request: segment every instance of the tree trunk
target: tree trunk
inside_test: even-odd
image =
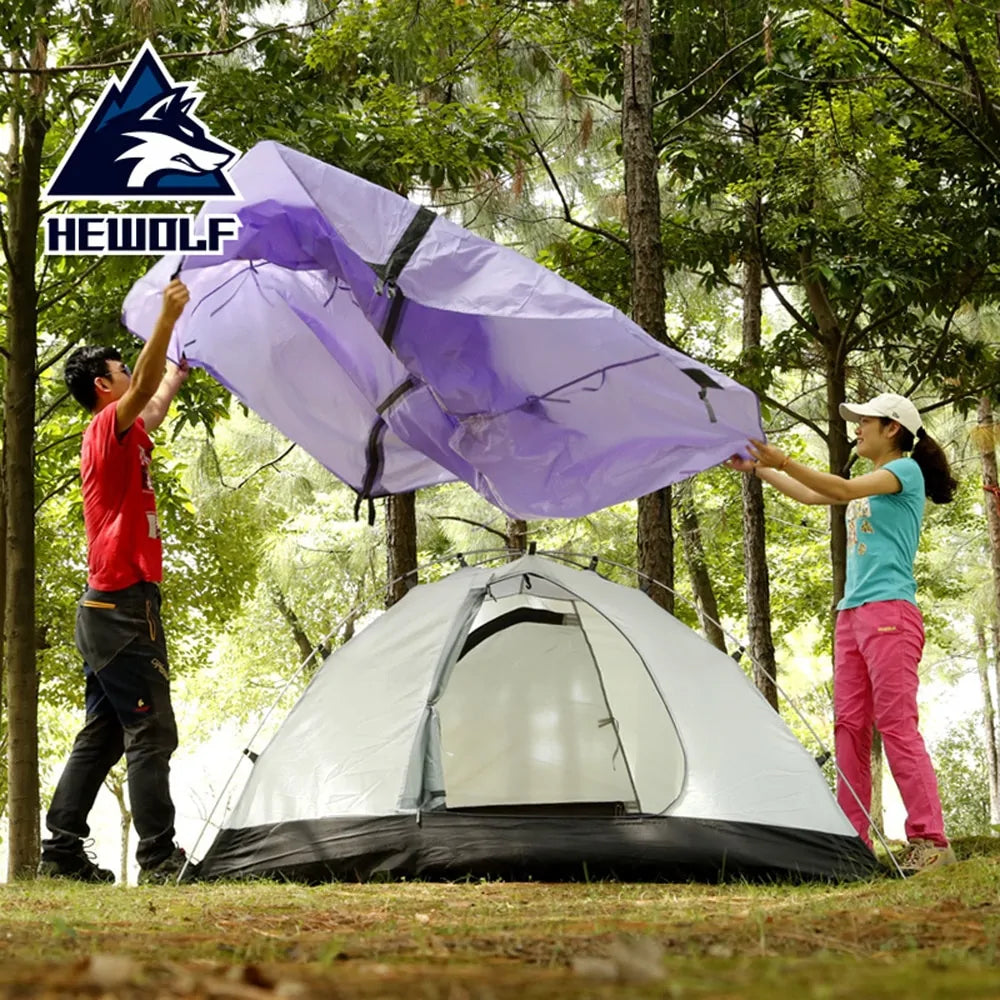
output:
[[[8,799],[7,732],[7,692],[5,678],[5,656],[4,641],[5,637],[4,612],[6,605],[6,550],[7,542],[6,519],[7,504],[5,485],[5,463],[2,450],[0,450],[0,816],[6,815]]]
[[[724,633],[720,624],[718,606],[708,569],[695,502],[693,485],[690,479],[677,489],[678,508],[683,549],[702,628],[708,641],[723,652],[727,651]]]
[[[995,616],[1000,617],[1000,487],[998,487],[998,470],[996,454],[996,432],[991,405],[988,398],[983,397],[979,403],[976,438],[980,454],[984,488],[987,492],[986,501],[986,510],[991,562]]]
[[[626,204],[630,243],[633,318],[644,330],[660,342],[669,343],[666,331],[664,272],[658,180],[658,158],[653,139],[653,109],[650,0],[623,0],[623,17],[629,40],[623,51],[624,87],[622,106],[622,130]],[[670,612],[674,609],[674,540],[671,513],[671,491],[667,488],[638,498],[637,555],[638,569],[652,599]],[[648,581],[657,581],[665,586],[653,586]]]
[[[984,488],[986,492],[986,508],[993,590],[993,613],[990,617],[995,622],[1000,621],[1000,492],[996,452],[996,431],[991,403],[986,396],[979,401],[976,440],[980,454]],[[991,823],[1000,823],[1000,781],[998,761],[997,732],[991,703],[989,709],[990,717],[987,730],[987,755],[991,766],[990,785]],[[997,647],[996,631],[994,627],[994,671],[996,684],[1000,685],[1000,651]],[[988,676],[984,684],[984,690],[988,695],[990,688]],[[981,649],[985,652],[986,643],[984,636],[981,642]]]
[[[766,538],[763,484],[756,476],[741,476],[741,494],[746,601],[747,605],[749,650],[755,686],[774,709],[778,711],[777,668],[771,624],[769,573],[766,555]],[[752,357],[761,344],[762,298],[762,266],[759,239],[759,203],[750,203],[746,208],[749,233],[743,267],[742,304],[742,345],[745,357]]]
[[[674,534],[672,516],[672,489],[666,488],[639,498],[637,524],[637,565],[640,576],[640,586],[654,601],[672,615],[675,606],[674,591]]]
[[[37,719],[38,678],[36,664],[34,512],[34,432],[36,368],[37,297],[35,273],[39,211],[41,160],[46,127],[44,119],[45,78],[40,73],[28,83],[21,108],[11,112],[21,117],[21,141],[11,147],[7,222],[9,287],[7,309],[7,372],[4,390],[4,471],[7,494],[5,645],[8,721],[9,839],[8,876],[11,880],[35,877],[39,856],[39,798]],[[45,66],[47,38],[36,33],[31,59],[33,67]]]
[[[993,689],[1000,693],[1000,616],[994,616],[992,620],[992,644],[993,660],[992,664],[993,672]],[[995,744],[997,742],[998,736],[995,720],[992,735]],[[998,784],[997,797],[1000,801],[1000,776],[998,776]],[[993,835],[1000,835],[1000,827],[992,830]],[[997,753],[998,761],[998,770],[1000,770],[1000,748]],[[998,802],[998,813],[1000,813],[1000,802]]]
[[[5,630],[3,626],[3,611],[6,607],[6,558],[7,536],[7,505],[5,449],[3,443],[6,438],[4,426],[0,423],[0,432],[3,432],[0,444],[0,709],[5,700],[5,673],[4,669],[5,657]],[[5,393],[5,379],[0,384],[0,393]],[[4,717],[2,711],[0,711],[0,718]],[[4,811],[0,807],[0,815]]]
[[[977,664],[983,702],[983,710],[982,714],[984,742],[986,751],[988,785],[990,809],[990,820],[994,835],[997,835],[996,827],[1000,822],[1000,763],[998,757],[996,717],[990,681],[989,658],[985,629],[981,621],[976,621],[977,645],[978,649]]]
[[[271,585],[271,597],[274,604],[292,631],[293,638],[300,653],[302,663],[310,663],[309,675],[314,672],[330,653],[330,647],[322,643],[314,644],[303,627],[295,611],[289,604],[286,595],[275,585]]]
[[[390,607],[401,599],[418,582],[417,571],[417,545],[416,530],[415,491],[386,497],[387,564],[387,581],[386,608]]]
[[[873,727],[873,736],[871,752],[871,767],[872,793],[870,809],[871,829],[879,831],[884,831],[884,809],[882,789],[883,785],[884,765],[883,740],[881,735],[877,728]]]
[[[846,425],[839,412],[839,406],[846,398],[845,343],[846,335],[828,297],[825,285],[812,274],[812,254],[808,249],[801,252],[802,285],[818,328],[818,342],[824,353],[827,403],[829,468],[835,475],[848,475],[851,445],[848,439]],[[833,587],[833,609],[843,596],[846,579],[846,524],[843,507],[835,506],[830,508],[831,539],[830,546]]]
[[[5,462],[3,456],[2,442],[0,442],[0,816],[5,815],[7,806],[7,706],[5,674],[5,644],[4,611],[6,607],[6,555],[7,537],[6,522],[7,502],[5,484]],[[0,382],[0,393],[4,383]]]
[[[513,559],[527,551],[527,538],[528,528],[526,520],[508,518],[506,527],[507,547],[511,554],[510,558]]]
[[[132,821],[132,814],[129,808],[126,795],[127,772],[120,765],[116,765],[105,780],[105,785],[113,795],[118,805],[119,811],[119,881],[121,885],[127,884],[131,825]]]

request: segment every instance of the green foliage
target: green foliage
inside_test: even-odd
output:
[[[630,301],[630,262],[626,250],[603,236],[584,230],[573,230],[566,238],[551,244],[540,252],[537,258],[540,262],[586,290],[596,297],[627,313]]]
[[[954,728],[932,748],[946,828],[950,837],[987,836],[991,834],[990,809],[986,758],[981,718],[970,717]]]

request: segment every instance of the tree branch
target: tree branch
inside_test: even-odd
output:
[[[779,26],[779,21],[777,20],[738,43],[722,54],[708,67],[699,73],[680,88],[674,91],[669,95],[653,105],[654,110],[688,90],[703,77],[714,71],[726,58],[734,54],[769,30],[776,30]]]
[[[37,313],[40,315],[63,299],[75,289],[98,268],[105,262],[106,258],[98,257],[94,262],[89,265],[77,276],[71,280],[64,290],[49,300],[38,304]],[[39,371],[44,370],[40,368]]]
[[[868,339],[871,334],[908,311],[908,305],[901,305],[885,313],[862,329],[858,328],[856,337],[849,337],[845,332],[845,340],[850,340],[846,350],[851,350]]]
[[[311,27],[334,14],[337,5],[335,5],[312,19],[293,25],[280,25],[265,29],[248,38],[243,39],[227,47],[188,52],[157,53],[163,62],[210,57],[231,53],[264,37],[277,33]],[[37,68],[0,65],[0,74],[23,75],[61,75],[76,72],[83,72],[112,69],[130,66],[134,59],[121,59],[101,63],[81,64],[73,64],[66,66]]]
[[[259,473],[268,468],[276,465],[286,457],[297,445],[293,442],[287,449],[274,459],[260,466],[252,472],[247,475],[244,479],[234,486],[227,483],[223,475],[220,461],[213,445],[209,442],[209,449],[213,458],[221,485],[227,489],[235,491],[243,487],[251,479]]]
[[[763,393],[758,393],[759,397],[764,400],[767,404],[790,416],[796,423],[804,425],[814,431],[822,441],[828,442],[828,433],[823,431],[818,424],[793,410],[785,404]]]
[[[917,389],[926,379],[928,373],[932,371],[948,345],[951,341],[951,329],[954,319],[976,282],[983,272],[980,270],[972,274],[969,278],[957,292],[953,305],[942,328],[941,333],[932,355],[923,365],[924,377],[916,380],[909,390],[908,395]]]
[[[961,54],[943,41],[921,23],[912,19],[901,11],[887,5],[880,0],[855,0],[860,4],[875,10],[882,14],[886,14],[913,29],[937,47],[946,54],[954,58],[961,59]]]
[[[794,74],[772,67],[771,72],[792,81],[798,86],[809,87],[845,87],[854,89],[890,79],[897,79],[896,74],[890,72],[861,74],[853,77],[830,78],[814,77],[804,80]],[[957,86],[937,80],[917,76],[913,78],[923,86],[967,98],[968,92]],[[991,108],[998,108],[1000,105],[990,102]]]
[[[794,306],[785,296],[780,287],[779,283],[775,281],[765,254],[761,254],[762,269],[767,280],[767,286],[775,295],[788,314],[804,329],[816,335],[820,334],[816,324],[809,322]]]
[[[471,525],[493,534],[504,540],[505,544],[508,541],[507,534],[488,525],[474,520],[458,516],[444,515],[430,515],[434,520],[441,521],[447,520],[460,522]]]
[[[36,375],[41,375],[72,350],[79,345],[79,341],[72,341],[59,350],[58,352],[46,361],[43,362],[36,370]]]
[[[68,442],[82,438],[83,431],[79,431],[72,434],[51,442],[41,447],[36,449],[35,453],[36,457],[41,455],[52,449]]]
[[[663,138],[666,139],[684,125],[699,115],[715,101],[718,96],[722,94],[731,82],[743,74],[753,63],[756,57],[754,57],[722,82],[718,88],[697,108],[682,119],[675,123],[668,129]],[[665,142],[661,141],[656,147],[658,152],[664,148]]]
[[[924,88],[875,45],[852,26],[849,22],[819,2],[816,8],[839,25],[880,61],[884,63],[897,77],[906,83],[936,110],[947,118],[961,133],[965,135],[987,155],[995,163],[1000,165],[1000,156],[988,143],[947,108],[941,104]]]
[[[38,514],[42,507],[51,499],[63,492],[79,478],[78,470],[66,476],[35,505],[34,510],[35,514]]]
[[[525,120],[522,113],[518,111],[518,117],[548,176],[562,204],[564,221],[583,230],[605,237],[629,252],[630,248],[628,242],[622,239],[615,234],[601,228],[588,225],[573,218],[568,203],[540,145]]]

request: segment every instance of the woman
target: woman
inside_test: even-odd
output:
[[[918,667],[924,644],[923,620],[917,605],[913,567],[926,497],[939,504],[951,501],[957,485],[941,447],[924,432],[918,409],[907,398],[887,392],[862,405],[842,404],[839,411],[845,420],[857,422],[857,454],[873,463],[874,470],[853,479],[814,470],[762,441],[752,440],[747,448],[752,458],[732,457],[730,466],[766,481],[791,498],[805,504],[847,504],[847,576],[844,596],[838,605],[835,638],[834,675],[835,750],[838,767],[837,797],[839,804],[863,840],[871,847],[868,816],[871,798],[871,750],[873,722],[882,734],[886,755],[907,812],[905,829],[910,848],[901,866],[912,873],[956,861],[946,836],[934,769],[918,727]]]

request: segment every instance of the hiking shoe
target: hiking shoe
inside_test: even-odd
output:
[[[936,868],[957,863],[957,859],[951,845],[941,846],[928,840],[920,839],[914,839],[910,844],[910,848],[898,863],[905,874],[911,875]]]
[[[164,859],[155,865],[141,869],[138,875],[138,884],[163,884],[176,883],[181,872],[188,863],[186,853],[181,847],[175,847],[173,851]]]
[[[38,873],[40,877],[69,879],[87,883],[93,883],[114,884],[115,876],[111,870],[100,867],[83,852],[78,855],[67,856],[57,859],[42,859],[38,868]]]

